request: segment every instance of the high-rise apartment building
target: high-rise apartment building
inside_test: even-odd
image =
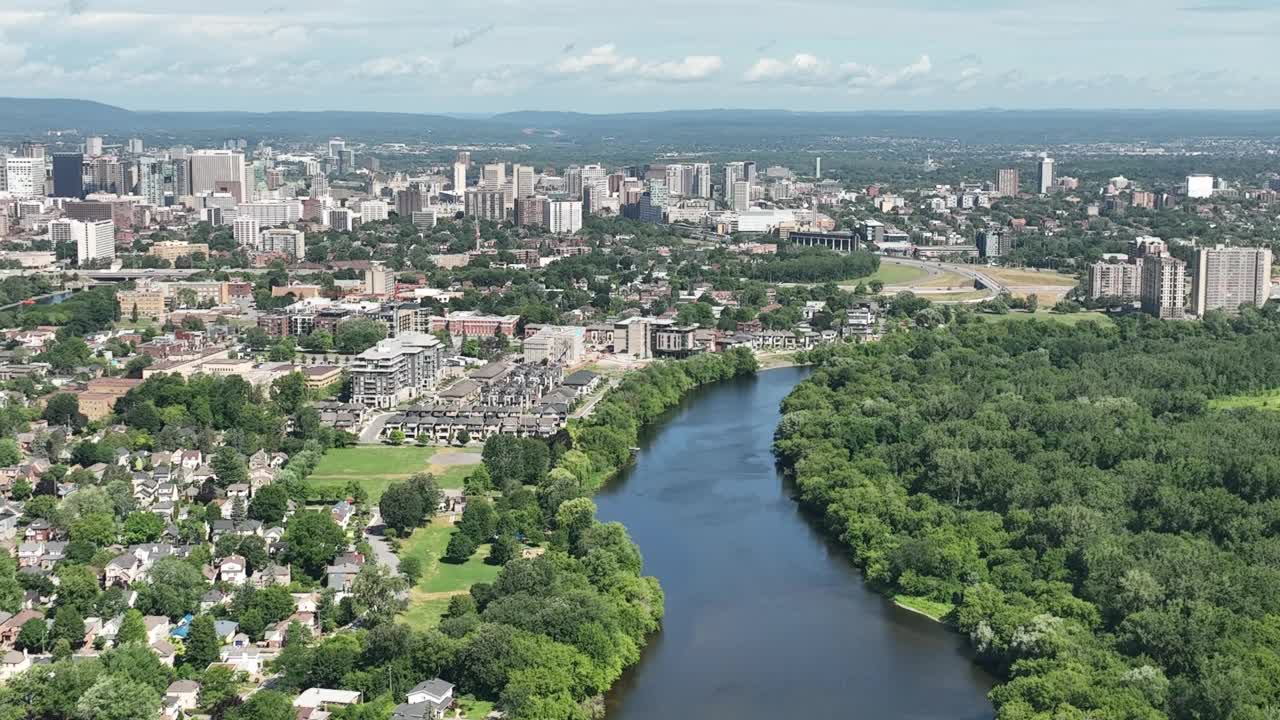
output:
[[[258,220],[253,217],[239,216],[232,222],[233,232],[233,237],[238,246],[243,246],[256,247],[259,243],[259,236],[260,228]]]
[[[45,166],[43,157],[39,158],[21,157],[9,157],[3,159],[4,165],[3,175],[0,179],[0,189],[4,189],[12,195],[22,198],[38,197],[45,195]]]
[[[384,201],[377,200],[362,201],[359,205],[359,212],[362,223],[377,221],[383,221],[389,218],[389,207]]]
[[[516,225],[525,226],[544,226],[548,199],[544,197],[531,196],[516,198],[514,205],[514,221]]]
[[[551,232],[557,234],[573,234],[582,228],[582,213],[583,205],[582,201],[572,200],[574,201],[550,201],[545,206],[545,220],[543,224]]]
[[[505,196],[502,190],[477,189],[468,190],[465,194],[464,208],[466,216],[493,221],[502,221],[505,217]]]
[[[528,165],[513,165],[512,170],[512,181],[514,198],[518,199],[528,197],[534,194],[535,181],[534,168]]]
[[[751,205],[751,182],[744,180],[736,180],[732,187],[732,206],[735,211],[741,212],[750,209]]]
[[[197,150],[188,157],[190,168],[191,194],[212,193],[222,191],[229,192],[237,202],[243,203],[248,200],[248,190],[251,186],[248,182],[245,171],[244,157],[243,153],[227,150]]]
[[[1172,320],[1180,320],[1186,318],[1186,285],[1185,281],[1186,263],[1170,256],[1147,256],[1142,262],[1140,296],[1142,310],[1161,319]]]
[[[1052,191],[1054,183],[1055,160],[1043,154],[1040,159],[1038,165],[1038,191],[1040,195],[1045,195]]]
[[[306,253],[305,234],[300,230],[280,228],[270,228],[261,232],[258,239],[258,250],[270,253],[276,252],[285,254],[298,259],[304,258]],[[344,212],[350,213],[343,208]]]
[[[66,242],[76,243],[77,262],[82,266],[96,260],[115,258],[114,224],[111,220],[81,221],[63,218],[51,222],[49,226],[51,241],[55,244]]]
[[[328,143],[328,154],[330,158],[337,159],[339,155],[339,153],[345,150],[345,141],[340,138],[332,138]]]
[[[1015,196],[1018,194],[1020,185],[1019,173],[1017,169],[1006,168],[998,170],[996,178],[995,189],[996,193],[1003,196]]]
[[[299,221],[303,213],[303,203],[295,197],[287,200],[273,201],[273,200],[239,203],[237,207],[237,217],[249,217],[256,220],[260,228],[282,225]]]
[[[711,165],[708,163],[698,163],[693,166],[693,188],[692,195],[701,198],[711,198],[712,194],[712,186]]]
[[[678,164],[670,164],[666,166],[665,172],[666,182],[669,194],[673,196],[683,196],[688,194],[684,181],[684,172],[685,166]]]
[[[83,171],[83,155],[79,153],[56,153],[53,157],[53,193],[54,197],[71,198],[84,198]]]
[[[1092,299],[1107,297],[1130,298],[1139,298],[1141,287],[1141,273],[1143,260],[1135,259],[1129,262],[1098,262],[1090,265],[1090,275],[1089,292]]]
[[[976,241],[980,256],[984,258],[996,258],[1006,256],[1012,249],[1012,233],[990,230],[977,233]]]
[[[157,207],[162,207],[165,203],[166,181],[166,162],[156,158],[140,158],[137,164],[138,170],[138,194],[142,196],[145,202]]]
[[[97,156],[102,154],[103,150],[103,141],[101,137],[94,136],[86,137],[85,144],[85,154],[91,156]]]
[[[1270,297],[1272,252],[1269,248],[1229,247],[1219,245],[1213,248],[1199,248],[1194,255],[1191,270],[1192,279],[1191,312],[1199,318],[1212,309],[1236,315],[1242,305],[1263,306]]]
[[[484,165],[482,169],[481,186],[483,190],[502,190],[506,182],[505,163],[493,163]]]
[[[757,176],[757,163],[754,161],[744,161],[742,164],[742,179],[744,179],[750,183],[755,183]]]
[[[1214,175],[1197,174],[1187,176],[1186,180],[1187,190],[1187,197],[1194,199],[1202,199],[1209,198],[1213,195],[1214,189]]]
[[[453,166],[453,190],[455,194],[460,194],[465,191],[467,183],[467,164],[462,162],[455,162]]]
[[[326,223],[332,230],[339,232],[349,232],[354,231],[356,214],[353,210],[346,208],[333,208],[328,210],[325,215]]]

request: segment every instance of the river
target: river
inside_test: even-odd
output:
[[[822,720],[839,718],[981,720],[993,717],[985,695],[993,682],[964,656],[962,638],[934,622],[898,607],[865,587],[856,569],[803,515],[775,466],[770,447],[781,400],[808,372],[801,368],[783,368],[697,390],[646,435],[634,465],[596,496],[601,520],[623,522],[644,555],[646,573],[658,577],[667,596],[664,629],[652,637],[640,662],[623,676],[607,698],[607,720]]]

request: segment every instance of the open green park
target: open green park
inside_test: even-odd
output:
[[[855,286],[859,283],[870,283],[877,280],[887,286],[902,285],[912,283],[928,276],[928,271],[919,267],[889,262],[882,259],[878,271],[868,276],[848,280],[840,284]]]
[[[455,525],[442,518],[434,518],[429,525],[417,529],[401,543],[399,558],[417,557],[421,563],[422,575],[410,592],[408,609],[400,617],[401,621],[418,630],[435,627],[446,611],[451,597],[468,592],[473,583],[492,582],[502,568],[486,563],[490,550],[489,544],[480,545],[467,563],[455,564],[442,561]]]
[[[322,499],[338,498],[349,482],[355,481],[365,488],[371,502],[376,503],[389,485],[403,480],[416,473],[425,472],[433,474],[441,488],[461,488],[464,480],[480,461],[479,453],[459,448],[443,448],[412,446],[359,446],[331,449],[326,452],[308,479],[315,496]]]
[[[1032,313],[1021,311],[1011,311],[1006,314],[980,313],[980,317],[989,322],[1001,322],[1025,320],[1037,320],[1062,323],[1068,325],[1075,325],[1083,322],[1092,321],[1105,325],[1113,324],[1112,318],[1103,312],[1090,311],[1073,313],[1057,313],[1042,309]]]

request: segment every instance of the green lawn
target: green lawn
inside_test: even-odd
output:
[[[869,283],[874,280],[878,280],[886,285],[900,285],[912,283],[927,276],[929,271],[918,267],[894,263],[882,260],[879,269],[870,276],[850,280],[845,283],[855,285],[859,282]]]
[[[1207,405],[1212,409],[1224,410],[1241,409],[1280,410],[1280,389],[1261,391],[1262,392],[1223,397],[1210,400]]]
[[[1012,311],[1004,315],[999,315],[987,313],[979,313],[979,316],[988,321],[997,322],[1032,319],[1057,322],[1072,325],[1087,321],[1095,321],[1106,326],[1112,324],[1112,320],[1106,313],[1089,311],[1076,313],[1053,313],[1047,310],[1037,310],[1034,314],[1018,311]]]
[[[895,604],[923,615],[939,622],[954,610],[954,604],[939,602],[924,597],[897,595],[894,599]]]
[[[442,519],[436,519],[426,527],[418,529],[401,544],[400,557],[417,556],[421,561],[423,573],[417,584],[410,592],[409,609],[399,617],[402,621],[417,629],[434,628],[446,610],[451,596],[467,592],[474,583],[493,582],[502,568],[485,563],[490,549],[489,545],[482,545],[467,562],[459,565],[441,561],[454,530],[453,525]]]
[[[391,484],[402,480],[417,472],[432,472],[442,488],[462,488],[463,480],[475,468],[475,464],[442,464],[432,461],[433,456],[459,454],[458,449],[409,446],[396,447],[384,446],[360,446],[332,449],[325,453],[309,480],[316,497],[324,498],[337,497],[351,480],[359,482],[369,494],[371,502],[376,503],[385,489]]]

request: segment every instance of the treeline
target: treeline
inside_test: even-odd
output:
[[[809,283],[832,282],[869,276],[879,269],[879,257],[869,252],[857,251],[847,254],[838,253],[822,248],[784,248],[775,256],[757,260],[743,267],[743,275],[751,279],[773,282],[804,282]]]
[[[753,354],[745,348],[736,348],[726,353],[698,355],[678,362],[657,363],[629,375],[600,401],[588,419],[571,423],[568,429],[572,451],[559,455],[555,468],[567,471],[587,484],[587,490],[593,490],[618,471],[629,460],[631,448],[637,445],[641,428],[650,423],[663,412],[677,405],[688,391],[699,386],[757,372],[758,365]]]
[[[1124,320],[1115,328],[1032,322],[972,325],[891,335],[881,343],[822,350],[823,367],[786,399],[774,449],[796,479],[802,501],[822,514],[827,530],[847,546],[870,582],[884,592],[921,598],[953,608],[947,619],[970,638],[977,659],[1005,680],[990,693],[1000,718],[1273,718],[1280,695],[1280,413],[1211,410],[1208,399],[1280,386],[1280,317],[1270,310],[1229,321],[1217,315],[1199,324]]]

